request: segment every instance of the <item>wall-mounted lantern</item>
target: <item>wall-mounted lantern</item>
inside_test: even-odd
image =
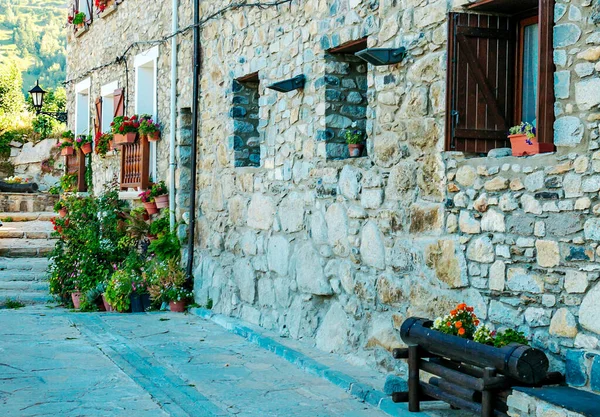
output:
[[[45,112],[41,111],[43,104],[44,96],[47,92],[41,88],[38,81],[36,81],[36,84],[29,92],[32,98],[33,106],[36,111],[36,115],[44,114],[50,116],[63,123],[67,123],[67,112]]]
[[[398,48],[369,48],[355,53],[356,56],[375,66],[390,65],[399,63],[406,57],[407,51],[405,47]]]
[[[276,91],[286,93],[298,89],[303,88],[306,80],[304,75],[299,75],[295,77],[287,80],[286,80],[275,83],[266,87]]]

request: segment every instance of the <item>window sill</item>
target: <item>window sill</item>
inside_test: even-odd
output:
[[[117,7],[116,3],[106,8],[105,9],[104,11],[99,13],[98,16],[103,19],[107,17],[116,11]]]
[[[128,200],[130,201],[134,200],[138,200],[140,199],[139,195],[141,191],[120,191],[117,197],[121,200]]]
[[[82,28],[75,31],[75,37],[79,37],[81,36],[89,30],[87,24],[86,26]]]

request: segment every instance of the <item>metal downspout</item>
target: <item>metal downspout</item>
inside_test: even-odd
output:
[[[200,0],[193,0],[194,4],[193,55],[193,83],[192,90],[193,94],[192,105],[192,132],[191,155],[191,183],[190,202],[189,219],[188,242],[188,255],[186,272],[189,280],[193,278],[194,248],[196,217],[196,212],[197,158],[198,115],[199,84],[200,62],[200,41],[199,12]]]
[[[175,182],[176,160],[175,154],[176,144],[176,125],[177,117],[176,113],[177,107],[177,36],[171,37],[171,80],[170,103],[170,131],[169,154],[169,187],[170,227],[173,232],[176,222],[175,214],[176,204],[176,191]],[[172,0],[172,33],[176,33],[178,29],[178,0]]]

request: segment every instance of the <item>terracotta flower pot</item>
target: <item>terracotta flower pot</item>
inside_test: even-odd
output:
[[[62,207],[58,212],[60,218],[65,218],[68,212],[68,211],[66,207]]]
[[[349,157],[354,158],[361,157],[363,152],[364,146],[363,144],[348,144]]]
[[[150,215],[156,214],[158,211],[158,209],[155,203],[156,202],[146,202],[144,203],[143,203],[145,208],[146,208],[147,213]]]
[[[167,194],[165,195],[163,195],[155,197],[155,203],[157,208],[159,209],[168,208],[169,206],[169,195]]]
[[[523,134],[518,134],[514,135],[509,135],[508,137],[511,142],[512,156],[520,156],[533,155],[541,153],[552,152],[554,151],[554,145],[547,143],[538,143],[536,136],[530,140],[531,144],[527,143],[527,135]]]
[[[160,139],[160,132],[158,131],[151,133],[147,135],[147,137],[148,141],[153,142],[159,141]]]
[[[129,132],[131,133],[121,134],[117,134],[113,135],[113,139],[115,144],[118,145],[122,145],[132,143],[134,143],[137,137],[137,133],[135,132]]]
[[[107,301],[105,297],[105,294],[102,294],[102,300],[105,310],[105,311],[109,312],[113,312],[114,310],[114,309]]]
[[[169,303],[171,313],[172,312],[185,312],[186,302],[184,301],[170,301]]]
[[[81,146],[81,149],[84,154],[88,154],[92,152],[92,144],[90,143],[85,143],[85,144]]]
[[[74,148],[71,146],[66,147],[62,148],[61,153],[62,156],[69,156],[74,154]]]
[[[72,292],[71,295],[72,301],[75,308],[75,309],[79,309],[81,304],[81,296],[82,296],[81,292],[77,292]]]

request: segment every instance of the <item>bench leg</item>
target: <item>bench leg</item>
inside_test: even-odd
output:
[[[409,401],[409,411],[414,412],[420,412],[420,396],[419,363],[420,360],[419,355],[419,350],[418,345],[410,345],[408,348],[409,352],[408,357],[408,369],[409,373],[408,377]]]
[[[489,390],[482,390],[482,402],[481,417],[494,417],[494,393]],[[484,382],[491,378],[496,376],[496,370],[493,368],[485,368],[484,371],[483,378]]]

